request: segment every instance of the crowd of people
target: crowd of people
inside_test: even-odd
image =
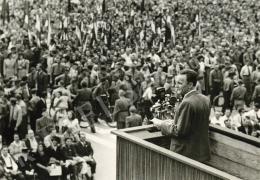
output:
[[[197,90],[210,97],[215,113],[210,123],[259,137],[260,109],[260,15],[259,11],[260,1],[254,0],[195,1],[191,0],[166,1],[106,0],[97,1],[93,0],[56,0],[50,1],[22,0],[12,1],[2,0],[0,38],[0,136],[1,161],[5,168],[0,170],[0,178],[5,176],[20,179],[35,175],[34,170],[40,179],[50,175],[50,167],[54,164],[60,166],[64,179],[68,175],[75,179],[90,166],[90,170],[83,173],[90,179],[95,172],[95,162],[91,146],[81,131],[80,122],[88,120],[91,131],[95,133],[95,123],[104,118],[107,123],[116,122],[118,129],[145,124],[154,117],[150,107],[162,99],[157,97],[161,90],[170,96],[177,96],[175,89],[175,77],[182,69],[193,69],[198,75]],[[26,168],[20,159],[25,154],[33,158],[26,160]],[[221,106],[220,111],[216,106]]]

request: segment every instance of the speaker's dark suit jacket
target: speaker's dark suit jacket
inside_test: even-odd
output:
[[[170,135],[172,136],[170,149],[175,152],[201,162],[208,160],[210,158],[209,135],[209,126],[210,104],[210,100],[205,96],[201,94],[196,91],[192,91],[186,95],[182,102],[179,106],[175,115],[174,121],[168,120],[170,121],[164,121],[161,127],[162,133],[165,135]]]

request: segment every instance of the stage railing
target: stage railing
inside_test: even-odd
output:
[[[223,129],[215,126],[210,126],[210,135],[212,154],[212,160],[204,164],[193,160],[171,151],[167,149],[170,144],[170,137],[163,136],[159,131],[151,131],[152,126],[142,126],[111,132],[117,136],[117,180],[221,180],[240,180],[242,179],[255,180],[260,176],[259,165],[260,159],[259,155],[260,151],[258,145],[260,145],[260,141],[255,138],[238,133],[233,133],[232,131]],[[231,170],[227,170],[226,168],[231,168]],[[249,161],[245,160],[249,157]],[[225,152],[225,145],[227,149]]]

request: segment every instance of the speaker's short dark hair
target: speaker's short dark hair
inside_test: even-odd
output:
[[[198,77],[198,73],[193,70],[189,69],[184,69],[179,73],[182,75],[186,75],[187,79],[188,84],[189,83],[192,83],[194,87],[195,85],[196,87]]]

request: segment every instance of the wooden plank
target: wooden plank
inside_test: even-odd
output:
[[[210,132],[214,132],[225,135],[225,136],[230,137],[233,139],[237,139],[238,140],[255,146],[260,147],[260,139],[255,137],[244,134],[240,132],[235,131],[227,128],[225,128],[215,125],[210,124],[209,128],[210,130]]]
[[[118,155],[119,159],[119,163],[117,167],[118,171],[118,180],[222,180],[222,178],[216,177],[199,170],[195,168],[191,167],[179,162],[143,147],[124,139],[120,138],[118,140],[119,150]]]
[[[238,149],[226,144],[219,142],[213,140],[212,142],[211,140],[211,150],[212,154],[225,158],[230,161],[235,162],[241,165],[252,168],[253,169],[260,170],[260,156],[250,153],[249,153],[242,148]]]
[[[234,176],[240,177],[241,178],[245,180],[258,180],[260,176],[260,171],[249,167],[244,166],[235,162],[233,162],[225,158],[214,155],[212,155],[211,160],[208,162],[206,163],[209,164],[211,166],[216,167],[221,170],[226,171]]]
[[[148,149],[152,151],[160,154],[167,157],[184,164],[187,166],[190,166],[204,172],[220,178],[223,179],[241,180],[241,179],[231,175],[227,173],[199,162],[191,159],[189,158],[173,152],[169,150],[165,149],[153,144],[139,138],[135,137],[120,130],[116,130],[118,131],[113,131],[111,132],[119,137],[117,138],[122,138],[126,140],[134,143],[140,146]]]
[[[250,153],[254,154],[258,156],[260,156],[260,148],[259,148],[255,146],[232,138],[215,132],[210,132],[210,139],[212,139],[218,142],[220,142],[227,145],[232,146],[234,148],[238,149],[242,149],[247,152]]]
[[[152,132],[152,133],[147,130],[143,130],[145,131],[136,131],[129,133],[132,135],[138,138],[143,139],[158,138],[163,137],[162,133],[160,131],[158,132]]]

